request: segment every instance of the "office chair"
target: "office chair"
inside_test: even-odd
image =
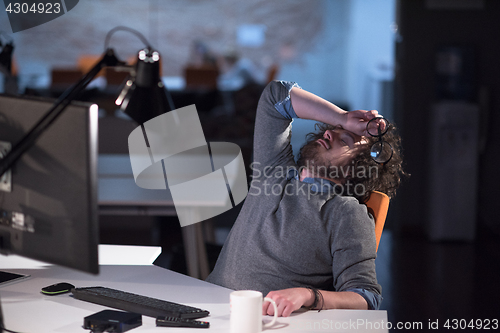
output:
[[[100,54],[86,54],[78,56],[76,67],[84,73],[88,72],[94,65],[98,63],[101,58]],[[96,77],[100,76],[104,74],[104,70],[101,70],[97,76]]]
[[[79,69],[75,68],[51,68],[51,89],[66,89],[77,81],[83,76],[83,72]]]
[[[369,213],[373,215],[375,222],[376,249],[377,251],[380,241],[381,235],[383,230],[387,215],[390,200],[388,196],[384,193],[376,191],[372,191],[369,198],[365,203]]]
[[[274,65],[271,65],[268,71],[267,76],[267,82],[265,83],[269,83],[272,81],[276,79],[277,74],[279,70],[279,66],[276,64],[272,64]]]
[[[195,66],[189,65],[184,68],[184,76],[187,88],[202,89],[217,89],[217,79],[219,75],[219,71],[217,67],[209,65]]]
[[[106,83],[111,86],[115,85],[119,85],[123,84],[125,80],[129,77],[130,73],[127,71],[117,71],[116,68],[109,68],[107,67],[102,69],[96,77],[103,76],[106,78]],[[100,59],[102,55],[87,54],[79,56],[77,63],[77,68],[84,73],[88,72]],[[134,56],[127,59],[127,64],[131,65],[135,63],[136,57]],[[161,63],[160,68],[161,70]]]

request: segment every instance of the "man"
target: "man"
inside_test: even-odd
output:
[[[394,157],[388,162],[380,166],[370,158],[370,147],[377,139],[367,135],[367,122],[378,116],[377,111],[360,110],[348,112],[290,82],[272,82],[265,89],[259,102],[255,127],[253,174],[250,190],[240,213],[225,243],[215,267],[207,281],[237,290],[246,289],[258,290],[277,302],[279,316],[286,316],[303,306],[318,309],[346,308],[357,309],[378,309],[381,301],[381,287],[377,282],[375,270],[376,245],[373,220],[366,208],[356,198],[362,200],[370,194],[359,191],[360,184],[369,191],[376,189],[392,195],[399,184],[399,176],[402,172],[398,141],[392,132],[385,135],[393,147]],[[327,125],[303,147],[296,165],[290,144],[291,122],[294,117],[317,120]],[[357,193],[350,196],[344,191],[349,183],[358,187]],[[263,306],[263,314],[273,314],[273,307],[267,301]],[[373,167],[377,174],[366,173],[367,167]],[[359,172],[364,166],[365,172]]]

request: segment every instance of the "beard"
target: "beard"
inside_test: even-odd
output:
[[[297,163],[299,170],[299,175],[302,169],[307,169],[312,178],[325,178],[332,179],[337,177],[332,175],[338,175],[334,172],[335,167],[327,160],[322,157],[319,150],[321,146],[315,139],[307,142],[300,150],[299,157]],[[322,136],[318,137],[321,138]]]

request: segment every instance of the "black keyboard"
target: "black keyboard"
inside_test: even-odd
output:
[[[162,300],[104,287],[87,287],[83,288],[75,288],[71,290],[73,296],[77,299],[126,311],[137,313],[155,318],[160,316],[193,319],[205,317],[209,315],[209,311],[189,306]]]

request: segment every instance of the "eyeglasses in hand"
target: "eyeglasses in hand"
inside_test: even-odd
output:
[[[373,137],[377,137],[379,140],[372,145],[370,151],[371,156],[374,161],[380,164],[385,164],[390,161],[393,155],[393,149],[391,145],[386,141],[382,138],[387,132],[390,126],[390,122],[386,119],[382,117],[377,117],[370,120],[367,124],[366,130],[369,135]]]

